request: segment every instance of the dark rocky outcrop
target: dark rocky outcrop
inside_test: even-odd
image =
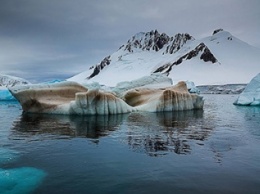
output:
[[[176,34],[174,38],[172,38],[172,40],[171,44],[168,45],[165,52],[166,53],[172,54],[176,52],[189,40],[195,39],[193,37],[186,33],[184,34],[177,33],[179,34]]]
[[[217,29],[213,31],[213,35],[221,31],[223,31],[223,29],[219,28],[221,29]]]
[[[164,49],[166,50],[162,53],[165,54],[172,54],[176,52],[189,40],[195,39],[192,36],[186,33],[182,34],[178,33],[173,37],[171,37],[164,33],[160,34],[157,30],[153,31],[152,29],[152,31],[145,33],[142,32],[137,34],[130,39],[125,46],[119,48],[124,48],[125,51],[132,52],[133,52],[134,47],[136,49],[146,50],[150,51],[151,50],[158,51]]]
[[[200,59],[206,62],[211,61],[209,62],[216,63],[217,61],[217,60],[206,45],[204,43],[200,43],[197,47],[186,54],[182,56],[177,60],[175,62],[171,64],[169,63],[165,65],[161,66],[154,71],[153,73],[157,73],[160,72],[164,73],[168,73],[171,71],[172,67],[172,66],[181,64],[183,61],[184,60],[189,60],[197,56],[198,56],[199,53],[201,53]]]
[[[209,62],[216,63],[217,61],[217,59],[215,57],[208,48],[208,47],[205,46],[204,50],[205,51],[201,54],[200,59],[206,62],[211,61]]]
[[[90,79],[98,74],[99,74],[99,73],[104,67],[109,65],[111,61],[110,58],[110,56],[108,56],[104,58],[99,65],[96,65],[93,71],[93,73],[86,79]]]

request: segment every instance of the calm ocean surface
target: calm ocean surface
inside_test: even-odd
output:
[[[205,99],[205,106],[203,111],[189,111],[170,113],[135,113],[111,116],[89,116],[35,115],[23,115],[20,105],[15,102],[0,102],[0,193],[83,193],[96,194],[100,193],[109,194],[138,194],[199,193],[260,193],[260,107],[241,107],[232,105],[237,96],[233,95],[203,95]]]

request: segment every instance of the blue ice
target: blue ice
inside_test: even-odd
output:
[[[8,89],[1,90],[0,88],[0,100],[4,101],[2,100],[9,100],[7,101],[12,100],[16,100],[13,95],[12,95]]]
[[[6,169],[0,169],[0,193],[3,194],[23,194],[30,193],[36,189],[41,183],[46,175],[47,174],[43,171],[35,168],[29,167],[20,167],[22,168]]]

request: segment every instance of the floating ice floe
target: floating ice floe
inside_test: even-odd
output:
[[[156,75],[152,75],[130,82],[119,83],[116,87],[107,91],[100,89],[99,84],[97,89],[89,89],[78,83],[69,81],[52,84],[46,84],[22,86],[10,88],[11,92],[20,103],[25,112],[38,113],[65,114],[92,115],[103,115],[127,113],[137,111],[157,112],[170,111],[178,111],[196,109],[202,109],[204,102],[202,97],[195,94],[190,94],[185,82],[180,82],[174,86],[171,85],[171,80],[166,77]]]
[[[11,194],[26,193],[30,193],[34,190],[39,186],[46,175],[46,173],[42,170],[30,167],[20,167],[22,168],[5,169],[1,169],[0,167],[0,193],[3,194]]]
[[[46,175],[46,173],[42,170],[30,167],[22,167],[18,168],[4,169],[0,168],[0,193],[3,194],[11,194],[26,193],[30,193],[37,188],[42,181]],[[0,165],[2,164],[6,164],[14,161],[18,158],[19,154],[20,153],[16,151],[11,149],[5,148],[1,148],[0,146]]]
[[[252,105],[256,106],[256,105],[260,106],[260,73],[254,77],[246,87],[244,91],[242,92],[234,103],[236,105]]]

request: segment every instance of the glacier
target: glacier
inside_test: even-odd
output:
[[[180,82],[176,85],[171,85],[172,81],[171,79],[161,74],[156,74],[151,76],[147,76],[130,82],[122,82],[117,85],[118,86],[107,91],[106,88],[100,88],[100,84],[96,84],[97,88],[90,89],[78,83],[70,81],[66,81],[52,84],[37,84],[25,86],[20,86],[9,88],[10,91],[20,103],[24,112],[37,113],[62,114],[91,115],[103,115],[127,113],[138,111],[154,112],[173,111],[178,111],[196,109],[202,109],[203,107],[204,101],[202,97],[196,94],[189,93],[186,82]]]
[[[236,105],[243,105],[250,106],[248,105],[255,106],[260,106],[260,73],[258,73],[250,82],[246,87],[244,91],[239,95],[237,99],[234,103]]]

